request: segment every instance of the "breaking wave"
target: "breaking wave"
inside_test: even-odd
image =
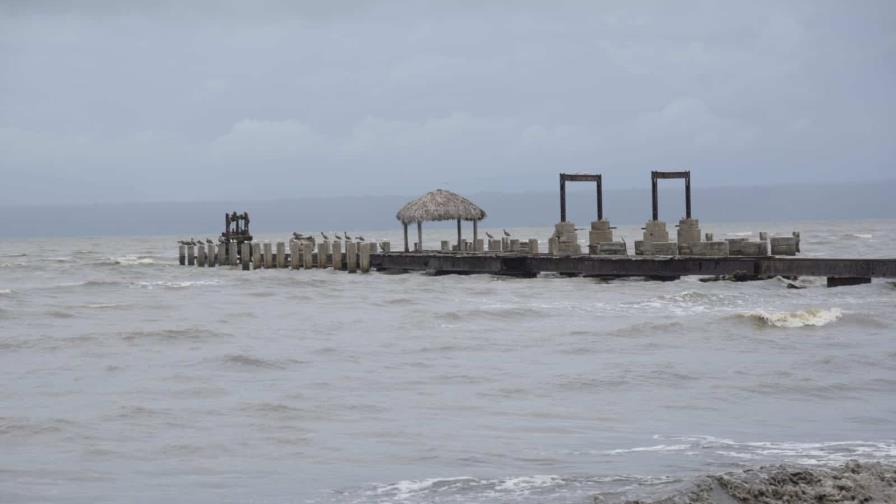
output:
[[[771,312],[763,310],[756,310],[739,314],[740,317],[751,319],[761,325],[782,328],[793,328],[813,326],[817,327],[824,326],[837,321],[843,316],[842,312],[839,308],[823,309],[811,308],[806,310],[790,312]]]

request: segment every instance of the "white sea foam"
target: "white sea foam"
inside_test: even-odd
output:
[[[794,328],[812,326],[823,326],[834,322],[838,320],[842,317],[842,311],[838,308],[825,309],[811,308],[810,309],[791,312],[773,312],[762,310],[756,310],[738,314],[742,317],[748,318],[768,326],[783,328]]]
[[[131,255],[126,256],[109,258],[113,263],[121,265],[143,265],[156,264],[156,261],[154,259],[147,257],[142,257]]]
[[[849,236],[851,236],[857,238],[866,239],[870,239],[874,236],[873,235],[869,233],[854,233]]]
[[[199,280],[197,281],[141,281],[134,284],[139,287],[148,289],[161,288],[171,288],[176,289],[187,288],[195,286],[212,285],[217,285],[222,282],[215,280]]]
[[[0,289],[0,295],[8,295],[12,293],[12,290],[10,289]]]

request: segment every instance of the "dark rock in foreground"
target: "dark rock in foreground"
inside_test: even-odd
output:
[[[646,501],[642,500],[629,501],[629,504],[730,504],[757,503],[761,504],[796,503],[896,503],[896,466],[878,463],[863,463],[851,461],[840,467],[812,467],[789,465],[765,466],[755,469],[701,477],[673,495],[655,500]],[[595,503],[601,503],[602,499],[596,496]]]

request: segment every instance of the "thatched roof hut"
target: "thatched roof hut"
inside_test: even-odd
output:
[[[453,192],[440,189],[436,189],[406,204],[397,212],[396,217],[404,225],[405,251],[408,251],[408,245],[407,228],[409,223],[417,223],[418,231],[418,250],[422,250],[422,221],[435,221],[456,220],[458,231],[458,249],[460,249],[461,239],[461,221],[472,221],[474,225],[474,243],[478,236],[478,222],[487,216],[486,212],[469,200]]]

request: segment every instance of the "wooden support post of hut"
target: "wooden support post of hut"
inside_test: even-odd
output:
[[[407,227],[411,223],[416,223],[418,231],[417,244],[414,250],[423,251],[422,226],[423,221],[434,221],[457,220],[457,250],[462,251],[462,220],[473,221],[474,239],[478,238],[478,222],[486,217],[486,212],[467,199],[453,192],[438,189],[424,195],[419,198],[404,205],[395,216],[402,223],[404,231],[405,251],[409,251]]]

